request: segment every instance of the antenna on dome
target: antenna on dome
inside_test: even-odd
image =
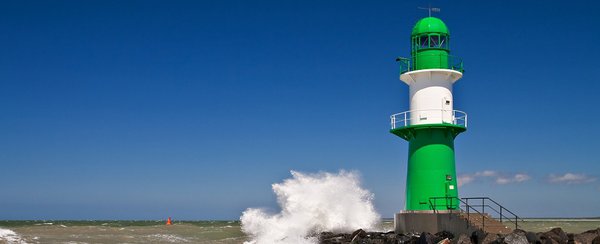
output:
[[[434,12],[439,12],[442,10],[439,8],[434,8],[436,7],[432,8],[430,3],[428,7],[417,7],[419,8],[417,9],[428,10],[428,14],[430,18],[431,17],[431,13]]]

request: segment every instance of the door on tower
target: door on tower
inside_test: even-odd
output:
[[[446,175],[446,178],[444,186],[445,187],[445,191],[446,205],[447,209],[451,209],[452,210],[457,209],[459,205],[458,200],[458,199],[454,198],[457,196],[456,191],[456,186],[453,185],[452,180],[452,176],[450,175]]]

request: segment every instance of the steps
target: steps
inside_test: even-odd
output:
[[[467,214],[466,212],[462,212],[458,215],[472,226],[483,231],[488,233],[499,234],[507,234],[513,231],[512,229],[505,225],[501,222],[493,218],[489,214],[471,213]]]

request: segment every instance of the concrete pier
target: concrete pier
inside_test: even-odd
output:
[[[424,210],[422,211],[405,211],[395,214],[394,220],[395,230],[396,233],[419,233],[423,232],[436,233],[442,231],[447,231],[456,235],[465,234],[469,235],[474,231],[478,229],[467,222],[467,220],[461,217],[459,211],[442,211]]]

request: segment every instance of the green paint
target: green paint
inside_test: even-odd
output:
[[[429,197],[458,197],[458,193],[455,168],[454,139],[459,133],[463,132],[467,129],[462,126],[450,124],[428,124],[426,125],[417,125],[402,127],[390,131],[401,137],[409,142],[408,168],[407,172],[406,193],[406,210],[430,210]],[[455,204],[451,206],[442,200],[437,200],[438,210],[451,209],[456,208]]]
[[[413,36],[422,33],[433,33],[431,32],[449,34],[449,31],[447,27],[444,22],[440,19],[435,17],[427,17],[418,21],[413,28],[412,33]]]
[[[440,69],[452,69],[462,72],[462,62],[459,58],[449,55],[450,51],[449,47],[450,37],[448,29],[442,20],[434,17],[427,17],[418,21],[414,27],[411,36],[411,58],[399,58],[398,61],[401,61],[401,73],[414,70],[439,68]]]
[[[446,70],[449,66],[448,58],[449,50],[449,41],[450,37],[448,29],[443,21],[434,17],[427,17],[418,21],[414,26],[411,37],[411,46],[412,66],[415,70],[424,69],[441,68]]]

